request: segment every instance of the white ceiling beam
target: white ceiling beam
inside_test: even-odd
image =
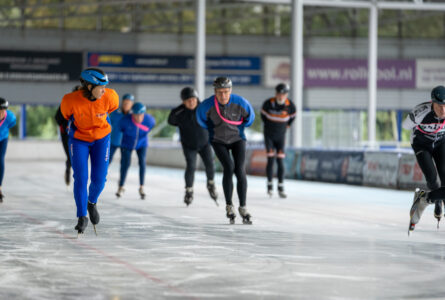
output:
[[[381,1],[377,3],[377,5],[379,9],[402,10],[413,10],[436,11],[445,11],[445,3],[426,3],[421,1],[411,2],[395,2],[385,1]]]

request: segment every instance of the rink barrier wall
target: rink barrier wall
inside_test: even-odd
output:
[[[426,187],[424,177],[411,150],[374,151],[358,150],[343,150],[293,149],[289,147],[286,151],[285,164],[286,178],[292,179],[358,185],[402,189],[412,189],[416,187]],[[56,160],[66,160],[62,145],[59,141],[25,140],[10,139],[5,160],[35,161]],[[152,143],[149,147],[147,153],[147,165],[178,168],[185,168],[185,161],[181,146],[177,144],[160,144]],[[267,157],[264,148],[257,146],[248,148],[246,155],[246,172],[251,175],[264,176],[267,162]],[[216,172],[221,172],[222,168],[218,160],[214,158]],[[198,158],[197,169],[204,170],[202,161]],[[120,160],[120,152],[117,150],[113,162]],[[135,157],[132,162],[138,162]]]

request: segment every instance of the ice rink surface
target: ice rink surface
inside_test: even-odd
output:
[[[71,185],[68,190],[63,181],[64,162],[7,162],[4,184],[5,202],[0,205],[0,299],[296,299],[445,299],[445,222],[438,232],[431,207],[426,210],[423,218],[411,236],[407,237],[408,215],[413,192],[288,180],[286,186],[289,197],[283,200],[275,196],[271,199],[265,195],[265,177],[248,177],[248,207],[253,217],[253,225],[242,225],[239,216],[233,226],[226,220],[220,174],[216,175],[220,207],[208,197],[203,173],[197,171],[194,202],[187,209],[183,202],[183,170],[148,167],[146,181],[147,200],[141,201],[138,196],[137,166],[132,166],[123,198],[115,199],[119,169],[115,161],[111,166],[106,187],[99,200],[98,208],[101,215],[97,238],[90,223],[83,237],[77,239],[73,228],[77,222]],[[236,191],[233,198],[237,205]]]

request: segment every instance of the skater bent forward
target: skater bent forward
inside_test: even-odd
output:
[[[133,150],[135,150],[139,160],[139,178],[140,182],[139,193],[142,201],[145,199],[144,185],[145,177],[146,155],[148,144],[148,134],[155,125],[155,119],[151,115],[146,113],[146,106],[139,102],[133,104],[130,113],[126,115],[119,121],[119,129],[122,133],[121,154],[122,154],[121,158],[120,177],[118,190],[116,194],[117,198],[121,196],[124,190],[124,186],[127,174],[131,161],[131,154]]]
[[[16,117],[12,111],[8,110],[9,104],[7,100],[3,98],[0,98],[0,204],[3,200],[4,196],[2,192],[2,184],[4,175],[5,167],[5,156],[7,148],[9,134],[9,130],[16,125]]]
[[[215,94],[199,105],[196,113],[198,122],[202,127],[208,129],[209,133],[209,138],[215,153],[223,167],[223,187],[226,203],[226,214],[232,224],[234,223],[235,213],[232,203],[233,185],[232,177],[234,173],[237,178],[237,191],[239,199],[239,213],[243,219],[243,223],[251,224],[251,217],[246,208],[247,181],[245,169],[246,139],[244,132],[244,128],[249,126],[254,122],[255,116],[254,110],[248,101],[242,97],[232,93],[232,81],[226,77],[218,77],[213,83]]]
[[[172,110],[167,121],[171,125],[179,127],[181,138],[181,144],[186,161],[185,180],[185,192],[184,201],[188,207],[193,200],[193,193],[194,175],[196,167],[197,154],[199,154],[204,164],[207,178],[207,188],[212,199],[217,203],[217,194],[214,182],[214,170],[212,150],[209,144],[208,136],[208,132],[198,124],[196,117],[196,110],[200,104],[197,91],[190,87],[184,87],[181,91],[180,95],[182,100],[182,104]]]
[[[425,177],[429,192],[417,189],[415,193],[414,200],[410,213],[410,218],[409,231],[414,230],[415,226],[419,221],[424,209],[430,204],[435,203],[434,216],[440,221],[442,213],[442,203],[445,198],[445,96],[445,86],[436,86],[431,93],[431,101],[425,102],[417,105],[403,122],[403,128],[412,130],[411,137],[411,143],[418,163]]]

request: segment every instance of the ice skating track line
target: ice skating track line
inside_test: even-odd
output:
[[[168,283],[150,274],[119,258],[109,254],[104,251],[94,247],[77,239],[72,236],[68,235],[61,231],[53,227],[49,226],[46,228],[48,228],[59,235],[66,240],[77,246],[81,247],[90,251],[95,252],[107,258],[114,263],[122,266],[128,270],[137,274],[157,284],[165,287],[169,290],[178,294],[182,297],[189,299],[197,300],[200,299],[189,295],[184,291],[175,287]],[[44,225],[44,223],[24,213],[15,211],[13,212],[19,215],[31,222],[37,225]]]

